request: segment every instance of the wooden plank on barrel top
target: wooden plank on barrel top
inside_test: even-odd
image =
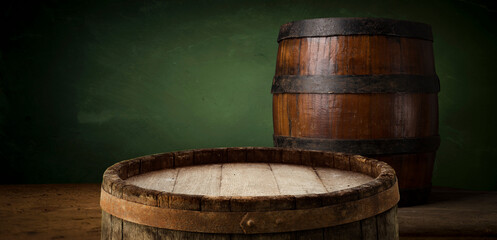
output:
[[[325,187],[321,181],[312,167],[298,165],[276,164],[270,164],[270,167],[274,175],[279,191],[281,195],[294,195],[313,194],[326,193],[327,191]]]
[[[279,190],[269,164],[263,163],[252,163],[248,164],[244,164],[242,168],[237,164],[224,164],[222,168],[222,177],[220,191],[220,196],[270,196],[279,195]]]
[[[221,174],[222,170],[222,164],[208,164],[210,165],[191,166],[180,168],[178,174],[175,185],[172,191],[174,193],[185,194],[218,196],[220,191]]]
[[[146,189],[168,192],[172,192],[175,184],[178,173],[178,168],[172,169],[164,169],[156,171],[145,173],[138,176],[132,177],[126,180],[127,183]]]
[[[364,174],[353,172],[336,169],[329,168],[315,167],[315,170],[317,174],[326,188],[327,192],[331,192],[348,188],[351,188],[368,182],[374,179]]]

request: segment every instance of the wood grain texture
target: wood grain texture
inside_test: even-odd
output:
[[[196,240],[231,240],[230,235],[211,234],[205,233],[196,233],[179,231],[164,229],[158,229],[158,238],[156,239],[165,240],[177,240],[181,239]]]
[[[176,183],[173,188],[171,192],[183,194],[211,195],[215,196],[219,195],[220,191],[221,172],[222,164],[212,164],[210,165],[191,166],[187,167],[177,168],[178,172]]]
[[[0,235],[2,239],[21,239],[33,240],[42,239],[72,239],[77,240],[100,239],[102,233],[107,227],[101,228],[102,214],[98,204],[99,200],[100,184],[46,184],[42,185],[0,185]],[[429,202],[423,205],[398,209],[398,216],[400,239],[407,240],[415,240],[426,239],[433,240],[466,239],[480,240],[485,239],[497,239],[497,192],[484,192],[434,187]],[[295,239],[322,240],[322,230],[309,230],[301,233],[295,233]],[[176,233],[172,230],[159,230],[164,239],[179,239],[175,236],[187,236],[185,232]],[[361,221],[363,234],[366,230],[364,220]],[[367,228],[376,231],[376,226]]]
[[[102,216],[101,223],[102,221],[101,228],[101,239],[104,240],[110,240],[112,239],[111,235],[112,231],[112,221],[111,219],[112,217],[113,216],[104,211],[102,211]]]
[[[340,170],[333,169],[331,170],[327,168],[315,168],[316,173],[322,182],[328,192],[330,192],[350,188],[355,187],[368,182],[372,179],[370,177],[363,174]]]
[[[214,164],[165,169],[142,174],[126,179],[126,183],[147,189],[184,194],[194,194],[212,196],[263,196],[317,194],[336,191],[357,186],[371,181],[373,178],[365,174],[330,168],[305,166],[271,163],[231,163],[227,164]]]
[[[328,191],[321,181],[321,180],[312,167],[307,167],[295,165],[274,164],[270,164],[270,166],[277,184],[280,195],[293,195],[314,194],[325,193]]]
[[[168,192],[172,192],[175,186],[178,174],[178,168],[173,168],[166,171],[160,170],[146,173],[126,179],[127,182],[133,185],[139,186],[143,188],[164,191]],[[183,171],[188,171],[187,169]]]
[[[360,222],[355,222],[351,223],[337,226],[333,228],[328,228],[324,230],[324,239],[337,240],[351,240],[355,239],[358,240],[363,239],[361,233],[361,228]],[[388,239],[386,238],[382,238],[374,236],[373,237],[372,239]],[[390,239],[395,239],[393,238],[387,238]]]
[[[257,196],[280,195],[279,190],[269,164],[257,164],[243,165],[247,167],[240,168],[239,165],[233,164],[224,164],[222,169],[223,169],[220,194],[222,196]]]
[[[397,211],[397,207],[395,207],[390,211],[388,211],[380,214],[376,216],[377,234],[379,239],[398,239],[398,232]]]
[[[110,239],[115,240],[123,240],[124,235],[123,232],[124,221],[121,219],[114,216],[111,216],[108,228],[112,229],[111,230]],[[123,192],[122,185],[118,184],[115,182],[113,182],[111,187],[111,191],[110,193],[118,197],[123,197]],[[125,166],[122,168],[127,170],[125,170],[125,172],[129,172],[128,171]],[[102,221],[102,225],[106,224]]]
[[[101,210],[99,206],[100,184],[41,184],[37,185],[0,185],[0,239],[99,239],[101,236],[101,223],[102,219]],[[103,236],[110,236],[109,228],[104,225],[103,228],[106,232]]]
[[[291,137],[341,139],[380,139],[429,137],[438,135],[438,93],[375,93],[353,94],[306,94],[274,93],[273,98],[273,117],[274,135]],[[404,74],[424,76],[435,76],[432,42],[426,40],[386,36],[358,36],[314,37],[282,40],[279,44],[275,76],[290,75],[305,76],[314,75],[387,75]],[[424,196],[417,200],[402,199],[401,204],[412,204],[427,200],[426,189],[430,189],[435,152],[397,155],[382,155],[381,159],[393,165],[398,174],[400,188],[411,191],[423,190],[418,193]]]
[[[378,229],[377,222],[376,218],[370,218],[362,220],[361,219],[360,224],[361,234],[364,239],[369,239],[374,238],[378,236],[377,229]]]
[[[437,95],[423,93],[381,94],[376,94],[274,94],[274,122],[278,126],[275,130],[275,135],[298,137],[308,137],[342,139],[370,139],[393,138],[408,138],[434,136],[438,134],[438,114]],[[288,126],[283,125],[288,122]]]
[[[360,35],[358,36],[342,36],[307,38],[295,39],[288,39],[280,42],[276,66],[276,75],[365,75],[396,74],[435,75],[432,42],[430,41],[415,39],[403,38],[388,36],[370,36]]]
[[[367,240],[398,239],[396,228],[391,229],[386,225],[396,221],[397,217],[397,208],[393,208],[381,214],[359,221],[342,225],[319,229],[294,232],[259,234],[213,234],[189,232],[157,228],[145,226],[126,221],[123,221],[123,239],[169,239],[173,240],[186,239],[210,239],[215,240],[234,239],[239,240],[248,239],[252,240],[283,239],[293,240],[302,239],[342,239],[346,240],[350,239]],[[102,224],[104,228],[108,227],[104,220]],[[373,232],[376,228],[378,232]]]
[[[325,168],[333,172],[339,169],[349,171],[351,170],[377,178],[374,182],[380,186],[386,184],[383,188],[371,187],[364,188],[365,192],[373,195],[392,186],[395,179],[394,171],[387,165],[372,159],[347,154],[306,150],[251,147],[252,148],[228,148],[175,152],[172,165],[167,165],[165,169],[152,171],[156,168],[139,167],[141,174],[130,177],[128,173],[137,167],[130,164],[138,161],[142,164],[147,164],[144,160],[153,162],[159,159],[169,162],[170,158],[162,158],[165,154],[152,155],[121,162],[108,168],[103,177],[103,190],[118,198],[123,198],[129,201],[147,205],[169,208],[198,210],[204,206],[208,208],[230,210],[242,203],[220,198],[220,203],[216,204],[203,196],[216,196],[211,192],[206,195],[198,194],[196,187],[202,185],[201,191],[208,189],[221,192],[223,187],[223,179],[234,178],[240,181],[228,181],[228,184],[249,185],[260,188],[266,184],[274,193],[279,191],[275,176],[270,165],[287,164],[295,164],[305,168]],[[151,186],[157,187],[154,182],[162,175],[169,179],[162,190],[170,190],[170,192],[161,192],[146,187]],[[311,171],[299,171],[310,174],[308,179],[318,179],[322,181],[316,173]],[[293,204],[284,197],[277,198],[271,200],[279,203]],[[185,191],[174,192],[177,182],[180,182],[178,189],[186,188],[191,193],[185,194]],[[212,162],[213,156],[223,163],[206,165],[205,162]],[[181,171],[188,171],[183,180],[178,181]],[[171,187],[173,173],[176,171],[175,185]],[[337,199],[341,199],[340,194],[332,192],[327,198],[337,195]],[[267,202],[268,206],[277,207],[276,203]],[[241,162],[245,162],[243,168],[236,167]],[[248,198],[243,198],[249,202],[257,202]],[[223,171],[224,166],[228,166],[228,170]],[[205,171],[202,166],[212,170]],[[261,184],[261,177],[266,180]],[[292,182],[297,186],[302,183]],[[166,173],[162,171],[171,171],[172,173]],[[187,160],[193,156],[194,160]],[[192,182],[193,187],[187,185]],[[147,173],[144,169],[153,172]],[[230,204],[223,203],[228,200]],[[311,193],[310,198],[315,198]]]
[[[157,228],[141,225],[130,222],[123,220],[122,231],[122,239],[125,240],[137,239],[150,240],[158,239],[157,232]]]
[[[175,152],[173,156],[174,165],[157,170],[151,163],[157,164],[157,158],[163,155],[152,155],[124,161],[109,168],[104,174],[101,203],[102,209],[112,214],[103,213],[102,218],[102,239],[205,239],[307,239],[320,235],[326,238],[326,233],[333,237],[345,236],[348,230],[350,236],[357,235],[355,226],[361,226],[361,219],[376,218],[377,214],[396,205],[398,198],[397,185],[392,185],[395,181],[394,170],[387,165],[372,159],[346,154],[293,149],[261,148],[237,148],[209,149]],[[322,214],[322,211],[341,211],[344,205],[357,200],[360,207],[373,205],[363,211],[357,212],[353,206],[350,213]],[[309,218],[313,216],[321,222],[318,226],[300,220]],[[354,223],[337,226],[351,216],[359,216]],[[288,221],[294,213],[288,212],[295,209],[300,209],[295,216],[298,221]],[[250,227],[250,220],[260,223]],[[171,220],[161,223],[163,216]],[[182,217],[177,213],[188,214],[188,218]],[[229,219],[230,224],[223,222],[223,218]],[[196,233],[196,229],[200,232],[208,232],[217,234]],[[148,211],[161,212],[160,216]],[[268,216],[265,211],[275,211]],[[345,184],[338,184],[343,177]],[[385,204],[377,204],[381,198]],[[240,234],[240,232],[251,233],[257,234]],[[326,207],[321,210],[315,207]],[[285,219],[279,221],[278,216]],[[391,220],[384,224],[392,224]]]

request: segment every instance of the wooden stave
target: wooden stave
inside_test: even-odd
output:
[[[431,187],[431,176],[435,159],[436,152],[421,152],[408,154],[410,153],[384,155],[367,155],[367,156],[376,158],[389,164],[396,170],[399,180],[399,185],[401,193],[401,200],[400,205],[405,206],[419,204],[427,201]],[[428,131],[411,131],[410,135],[383,135],[380,139],[387,137],[402,139],[402,137],[432,137],[438,135],[438,110],[426,110],[427,113],[420,115],[426,119],[433,119],[425,121],[425,126],[417,129],[428,129]],[[323,131],[309,132],[306,134],[294,135],[294,137],[310,137],[314,136],[318,138],[330,137],[322,134],[327,132]],[[279,121],[277,117],[273,117],[275,129],[275,135],[280,134],[284,136],[290,135],[288,131],[283,133],[277,131],[279,123],[289,120]],[[416,171],[412,171],[413,167],[420,169],[424,174],[419,175]],[[349,136],[340,136],[335,139],[353,139]],[[280,94],[273,98],[280,98],[284,95],[295,95],[293,94]],[[295,133],[303,132],[300,128],[290,132]],[[372,138],[363,137],[355,139],[376,139]],[[419,166],[413,166],[412,162],[417,162]],[[289,108],[296,109],[296,103]],[[273,116],[277,116],[277,111],[274,111]],[[280,116],[286,117],[286,114],[280,114]],[[293,123],[293,127],[300,125]],[[428,97],[432,99],[436,98],[436,94],[434,97]],[[300,94],[301,98],[305,94]],[[291,110],[291,112],[296,112],[296,110]],[[424,162],[419,160],[424,158]],[[378,119],[383,118],[379,115]],[[332,151],[335,149],[328,149]],[[290,98],[289,96],[284,98]],[[275,146],[282,147],[280,145]]]
[[[364,139],[438,137],[438,101],[436,92],[414,92],[390,93],[386,90],[381,93],[330,93],[326,94],[306,93],[273,93],[273,114],[274,136],[282,136],[339,139]],[[434,66],[432,41],[424,39],[394,36],[383,36],[372,34],[364,35],[345,36],[341,35],[292,38],[279,41],[275,78],[279,76],[347,76],[382,76],[403,74],[407,75],[437,78]],[[372,105],[371,109],[382,108],[378,99],[389,98],[391,102],[411,104],[410,108],[422,126],[416,126],[410,130],[383,132],[376,135],[370,132],[375,131],[372,127],[364,131],[371,133],[365,134],[360,132],[347,134],[346,130],[342,131],[325,127],[334,120],[327,116],[331,115],[331,104],[350,103],[367,105],[377,103],[376,107]],[[430,192],[433,167],[436,152],[425,152],[408,154],[372,155],[367,156],[378,158],[392,165],[398,173],[399,185],[402,195],[400,204],[405,206],[418,204],[426,201]],[[423,168],[424,175],[420,181],[405,180],[404,176],[413,175],[407,170],[408,160],[415,158],[424,158]],[[303,111],[303,106],[316,109],[322,112],[316,116],[300,116],[308,121],[300,124],[288,121],[292,117],[294,121],[299,110]],[[387,119],[392,118],[392,114],[385,113],[376,115],[376,119]],[[362,107],[354,106],[345,106],[352,112],[358,112]],[[309,120],[312,124],[324,127],[316,127],[311,132]],[[365,120],[360,121],[375,123],[382,121]],[[318,106],[329,106],[327,111]],[[389,124],[384,124],[384,129],[391,128]],[[350,124],[350,128],[361,128]],[[341,151],[338,149],[328,149],[332,151]],[[396,109],[392,106],[384,108]],[[376,133],[381,127],[376,127]],[[341,63],[346,67],[340,68]],[[318,49],[325,49],[319,53]],[[429,106],[423,111],[424,106]],[[345,119],[341,122],[349,122]]]
[[[101,192],[101,204],[102,210],[118,218],[145,226],[191,232],[226,234],[263,234],[302,231],[325,228],[355,222],[378,215],[379,213],[387,211],[396,205],[399,199],[398,187],[395,183],[393,187],[370,197],[355,200],[353,199],[344,203],[318,207],[300,209],[270,210],[275,207],[281,209],[280,202],[264,201],[264,198],[258,198],[255,206],[250,204],[254,209],[243,208],[228,212],[210,211],[205,209],[193,210],[187,210],[168,208],[164,208],[133,202],[134,198],[125,197],[121,198],[114,197],[105,191]],[[245,200],[252,200],[255,198],[245,198]],[[145,199],[149,196],[139,196]],[[143,201],[154,204],[147,200]]]
[[[275,203],[270,205],[272,210],[282,209],[281,206],[290,206],[283,209],[303,209],[345,202],[370,196],[389,188],[396,182],[395,172],[385,163],[355,155],[305,150],[269,148],[222,148],[220,149],[209,149],[159,154],[133,159],[116,164],[108,168],[104,174],[102,189],[114,196],[146,205],[170,208],[213,211],[230,211],[234,209],[227,209],[225,203],[226,197],[211,197],[176,194],[167,194],[169,199],[173,195],[177,199],[176,204],[164,204],[164,193],[153,190],[149,190],[126,184],[125,178],[148,171],[157,170],[165,167],[174,167],[177,163],[169,161],[172,155],[174,160],[179,160],[177,164],[181,166],[188,166],[184,163],[199,164],[212,163],[212,155],[227,160],[230,151],[234,162],[254,162],[257,158],[259,162],[277,156],[274,160],[278,162],[319,166],[328,166],[337,162],[336,167],[348,170],[363,171],[370,175],[377,176],[375,180],[357,187],[335,192],[331,194],[316,194],[305,196],[249,197],[230,197],[230,204],[239,201],[238,211],[260,211],[260,202],[265,199]],[[206,157],[198,161],[186,160],[183,156],[193,157],[200,152],[200,156]],[[117,222],[117,229],[122,229],[124,220],[112,216],[113,222]],[[323,161],[322,157],[330,159],[332,155],[333,161]],[[235,158],[238,156],[245,155],[244,159]],[[211,152],[210,157],[206,156],[205,152]],[[218,202],[221,204],[212,204],[213,200]],[[104,213],[103,218],[110,219]],[[360,166],[367,162],[367,167]],[[112,226],[109,222],[105,224]],[[123,170],[129,168],[127,172]],[[135,169],[143,170],[141,172]],[[107,236],[110,234],[102,234]]]
[[[101,240],[107,240],[140,239],[167,239],[171,240],[188,239],[234,240],[243,240],[247,239],[256,240],[281,239],[290,240],[297,240],[310,239],[315,240],[338,239],[354,239],[369,240],[398,239],[397,206],[389,210],[372,217],[356,222],[326,228],[292,232],[265,234],[252,234],[248,235],[240,234],[219,234],[188,232],[150,227],[126,221],[113,216],[103,211],[102,214],[102,227]]]

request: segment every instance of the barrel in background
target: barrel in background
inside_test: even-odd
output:
[[[281,27],[278,39],[279,44],[275,76],[272,85],[273,101],[274,146],[326,150],[372,156],[391,165],[396,171],[399,181],[401,196],[400,205],[412,205],[425,202],[429,196],[435,154],[440,142],[438,134],[438,103],[439,81],[435,71],[433,53],[431,27],[427,24],[385,19],[363,18],[328,18],[297,21],[285,24]]]

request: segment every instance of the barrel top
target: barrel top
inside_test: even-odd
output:
[[[203,196],[213,196],[215,200],[221,202],[225,200],[233,201],[242,200],[243,204],[255,203],[262,200],[287,200],[295,202],[297,198],[305,197],[321,204],[326,199],[324,205],[347,201],[351,198],[359,198],[373,195],[393,186],[396,182],[395,171],[385,163],[358,155],[310,150],[278,148],[250,148],[224,148],[191,150],[151,155],[136,158],[120,162],[108,168],[105,172],[103,178],[102,189],[112,195],[121,198],[130,198],[148,204],[147,200],[135,196],[152,195],[167,195],[167,199],[178,197],[184,200],[200,202]],[[278,190],[278,179],[288,188]],[[170,201],[164,207],[188,208],[188,206],[172,206]],[[338,175],[348,176],[348,180],[344,179],[337,181]],[[315,189],[304,188],[308,184],[314,184]],[[326,182],[325,190],[317,183]],[[191,210],[201,209],[200,205],[195,207]],[[153,201],[152,205],[159,204]],[[221,189],[226,192],[221,193]]]
[[[129,184],[146,189],[183,194],[215,196],[267,196],[290,195],[321,194],[355,187],[370,182],[373,178],[365,174],[325,167],[315,167],[291,164],[273,163],[224,163],[182,167],[158,170],[134,176],[125,180]]]
[[[339,225],[371,217],[394,207],[399,199],[398,186],[394,170],[385,163],[357,155],[320,151],[295,149],[247,147],[245,148],[226,148],[191,150],[150,155],[119,162],[106,170],[103,177],[101,196],[101,206],[104,211],[116,217],[132,222],[149,226],[184,231],[212,233],[265,233],[307,230]]]
[[[382,35],[398,37],[415,38],[431,41],[433,40],[431,26],[423,23],[409,21],[380,18],[318,18],[314,19],[308,19],[286,23],[281,26],[277,42],[279,42],[285,39],[309,37],[322,37],[337,36],[360,35]]]

